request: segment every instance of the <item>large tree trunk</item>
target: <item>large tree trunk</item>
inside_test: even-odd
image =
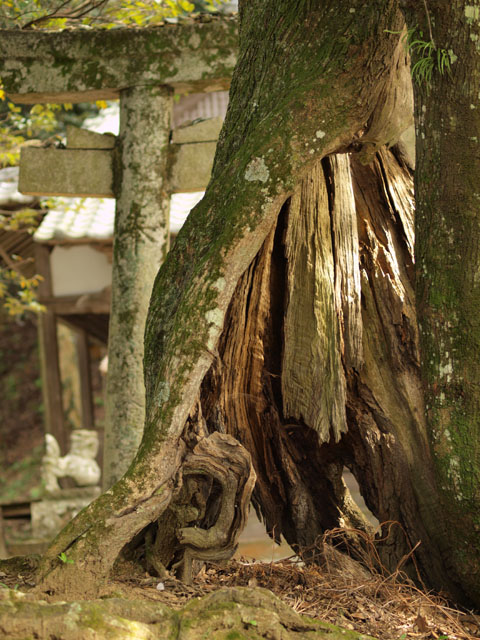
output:
[[[391,570],[420,539],[417,562],[426,581],[461,598],[465,596],[457,574],[450,578],[444,555],[447,546],[424,416],[413,286],[413,198],[410,171],[399,158],[379,147],[394,141],[408,120],[408,100],[398,84],[405,76],[406,56],[397,34],[403,23],[393,0],[309,3],[270,0],[241,4],[240,57],[232,83],[230,103],[207,194],[188,219],[156,280],[147,321],[145,350],[146,426],[140,450],[126,475],[62,531],[44,557],[43,589],[73,591],[81,580],[82,590],[94,592],[123,547],[159,516],[160,535],[152,541],[150,563],[159,570],[175,562],[189,578],[192,558],[227,557],[234,549],[256,473],[255,503],[275,537],[282,532],[291,544],[312,545],[324,530],[344,524],[368,528],[340,478],[345,465],[355,473],[370,510],[380,519],[399,522],[382,546],[382,560]],[[223,456],[232,461],[230,474],[217,463]],[[61,565],[56,557],[64,550],[73,562]],[[362,154],[330,154],[348,150]]]
[[[478,98],[480,94],[480,8],[478,3],[455,0],[446,4],[437,0],[428,3],[428,14],[424,7],[406,12],[410,25],[422,30],[425,39],[434,42],[432,82],[415,82],[417,137],[417,165],[415,183],[417,195],[416,251],[417,273],[417,297],[422,355],[422,369],[429,434],[434,460],[439,499],[444,509],[441,522],[443,555],[449,571],[478,604],[480,600],[480,421],[480,280],[479,275],[480,253],[479,197],[480,167],[479,159],[480,125]],[[451,65],[451,72],[441,75],[437,59],[439,50],[445,50]],[[414,50],[414,62],[419,61]]]
[[[409,168],[391,152],[381,151],[369,166],[361,165],[355,155],[330,156],[315,166],[283,208],[262,249],[238,283],[219,345],[219,357],[202,384],[203,411],[210,429],[230,432],[251,452],[257,477],[254,500],[265,520],[267,529],[278,537],[282,533],[291,545],[312,547],[324,531],[341,526],[369,529],[341,479],[344,466],[354,471],[370,509],[385,526],[386,542],[379,546],[383,564],[393,571],[402,557],[421,540],[416,556],[417,565],[430,583],[460,595],[442,567],[436,534],[441,511],[435,500],[435,486],[424,419],[419,369],[418,339],[413,286],[413,184]]]

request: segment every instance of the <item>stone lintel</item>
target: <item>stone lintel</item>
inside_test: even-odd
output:
[[[121,90],[127,87],[145,85],[166,85],[174,87],[177,92],[220,90],[228,86],[237,57],[237,22],[235,17],[216,17],[206,23],[194,21],[176,25],[168,24],[160,27],[136,29],[124,28],[106,30],[22,31],[0,30],[0,76],[6,92],[13,101],[26,103],[57,102],[74,102],[118,97]]]
[[[52,148],[24,147],[21,152],[19,184],[19,191],[24,194],[42,196],[114,197],[113,186],[112,150],[75,148],[60,149]],[[216,141],[170,145],[169,176],[168,189],[171,193],[199,191],[206,188],[209,181],[216,147]]]
[[[24,147],[21,152],[19,183],[19,191],[28,194],[43,196],[47,195],[60,196],[104,197],[114,197],[113,190],[113,179],[111,150],[67,149]]]

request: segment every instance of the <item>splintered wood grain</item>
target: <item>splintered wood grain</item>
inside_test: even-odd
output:
[[[333,188],[333,200],[332,217],[335,251],[335,293],[336,307],[342,329],[341,335],[343,340],[343,359],[345,366],[359,371],[363,363],[360,266],[356,208],[352,184],[349,155],[344,154],[337,154],[329,158],[332,170]]]
[[[301,184],[291,200],[285,239],[285,250],[287,262],[286,288],[287,296],[284,326],[284,346],[282,372],[282,390],[284,415],[304,422],[318,433],[321,441],[329,441],[332,434],[337,442],[346,428],[345,405],[345,381],[340,352],[340,338],[339,323],[335,305],[335,272],[331,222],[327,189],[322,165],[318,164]]]
[[[412,178],[412,174],[408,167],[392,160],[392,154],[383,148],[378,154],[378,158],[381,164],[384,177],[384,188],[389,200],[390,206],[394,214],[398,216],[402,224],[410,256],[414,256],[414,247],[415,231],[414,226],[415,222],[414,218],[415,206],[414,187]]]

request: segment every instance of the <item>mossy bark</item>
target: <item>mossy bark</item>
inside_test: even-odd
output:
[[[448,3],[428,1],[428,9],[405,2],[408,25],[422,31],[424,39],[434,43],[432,78],[430,83],[419,81],[415,83],[417,159],[415,185],[417,198],[416,243],[417,300],[422,358],[422,370],[430,444],[434,459],[439,498],[443,508],[440,544],[445,565],[473,601],[480,603],[480,406],[480,276],[480,226],[479,222],[480,176],[480,112],[478,102],[480,87],[480,4],[476,1],[454,0]],[[443,49],[450,62],[451,71],[441,74],[437,57]],[[420,61],[413,51],[413,63]]]

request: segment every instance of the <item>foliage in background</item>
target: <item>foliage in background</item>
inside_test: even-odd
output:
[[[0,9],[0,28],[37,28],[60,29],[73,26],[80,26],[84,28],[110,28],[130,26],[137,27],[158,25],[167,20],[182,18],[193,12],[218,11],[226,0],[197,0],[193,2],[189,0],[50,0],[3,0]]]
[[[43,453],[44,428],[43,423],[43,404],[37,338],[37,327],[32,317],[21,321],[10,316],[0,307],[0,449],[0,503],[16,500],[27,500],[37,497],[41,487],[40,464]]]

